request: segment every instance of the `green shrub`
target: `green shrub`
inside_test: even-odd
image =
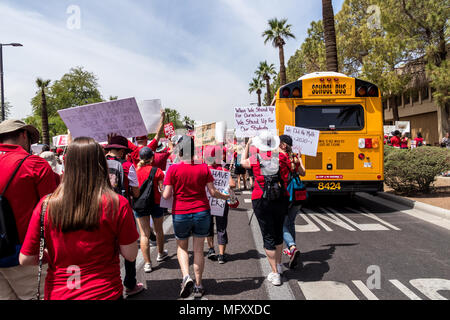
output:
[[[397,192],[401,193],[410,194],[416,192],[430,193],[433,183],[438,175],[446,171],[450,170],[450,150],[436,147],[421,147],[413,149],[398,149],[388,150],[385,159],[385,183]]]

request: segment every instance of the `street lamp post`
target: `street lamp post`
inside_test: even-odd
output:
[[[4,76],[3,67],[3,46],[9,46],[20,47],[23,45],[19,43],[1,44],[0,42],[0,80],[1,100],[1,118],[3,122],[6,118],[5,111],[4,91],[4,85],[3,74]]]

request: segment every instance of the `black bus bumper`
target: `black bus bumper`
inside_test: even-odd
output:
[[[384,181],[342,181],[334,180],[332,181],[303,181],[306,187],[308,193],[313,194],[322,194],[326,193],[331,194],[352,194],[358,192],[365,192],[374,194],[378,192],[384,192]]]

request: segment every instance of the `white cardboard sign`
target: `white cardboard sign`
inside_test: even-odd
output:
[[[161,195],[160,207],[163,208],[172,209],[173,203],[173,195],[169,198],[171,199],[164,199]],[[164,172],[165,176],[167,174],[169,167],[173,164],[168,162],[167,162],[166,166],[166,170]]]
[[[68,136],[69,135],[61,135],[53,137],[53,146],[58,147],[62,147],[67,146]]]
[[[229,182],[230,172],[218,170],[210,170],[212,175],[214,179],[214,185],[218,191],[223,192],[229,192]],[[226,202],[227,201],[211,197],[206,187],[207,196],[210,204],[211,211],[211,215],[218,216],[223,216]]]
[[[402,133],[400,134],[406,133],[410,133],[410,121],[396,121],[395,124],[395,130],[398,130]]]
[[[319,141],[320,131],[305,128],[289,126],[287,124],[285,127],[284,134],[291,136],[293,143],[293,150],[300,151],[302,154],[314,157],[316,157],[318,145]]]
[[[271,131],[277,133],[276,123],[275,106],[253,106],[251,107],[235,107],[234,117],[235,121],[236,133],[236,137],[240,138],[253,137],[258,135],[260,131]]]
[[[140,112],[137,105],[135,98],[124,99],[99,103],[60,110],[58,112],[60,116],[70,131],[73,138],[84,136],[91,137],[100,142],[107,141],[107,134],[114,133],[123,136],[127,138],[147,135],[147,131]]]
[[[160,111],[162,109],[161,100],[157,99],[152,100],[146,100],[138,102],[138,107],[141,114],[147,130],[147,133],[154,133],[157,131],[161,116]]]

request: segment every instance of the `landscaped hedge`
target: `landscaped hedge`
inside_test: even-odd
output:
[[[385,148],[385,183],[399,193],[409,194],[417,192],[429,193],[432,189],[432,185],[438,175],[449,170],[450,170],[450,150],[443,148],[426,146],[413,149],[398,149],[387,146]]]

